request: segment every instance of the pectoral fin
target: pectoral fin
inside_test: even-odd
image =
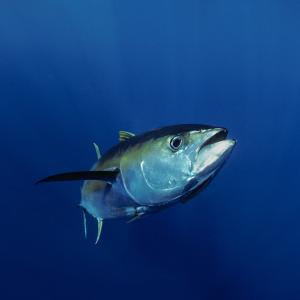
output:
[[[116,170],[104,171],[82,171],[66,173],[62,173],[50,176],[47,177],[36,182],[36,184],[42,183],[45,182],[66,181],[83,180],[98,180],[105,181],[109,183],[113,183],[119,173],[119,169],[114,169]]]

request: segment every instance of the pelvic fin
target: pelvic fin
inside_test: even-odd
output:
[[[137,214],[136,215],[131,218],[131,219],[126,222],[128,224],[134,221],[139,219],[141,216],[142,215]]]

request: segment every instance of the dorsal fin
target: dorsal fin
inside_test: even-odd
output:
[[[132,133],[127,131],[119,131],[119,141],[121,142],[131,138],[135,136],[136,135]]]
[[[93,145],[95,149],[98,161],[101,157],[101,153],[100,150],[98,146],[94,141],[93,144]]]

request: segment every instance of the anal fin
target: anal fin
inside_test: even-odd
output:
[[[95,243],[96,244],[97,244],[100,238],[102,230],[103,223],[103,219],[99,218],[97,218],[98,226],[98,230],[97,237]]]

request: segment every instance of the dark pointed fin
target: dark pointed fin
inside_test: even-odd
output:
[[[55,175],[49,176],[36,182],[36,184],[37,184],[45,182],[68,181],[81,180],[99,180],[109,182],[107,183],[112,183],[115,179],[119,172],[118,168],[117,170],[105,171],[82,171],[66,173],[57,174]]]
[[[119,131],[119,141],[121,142],[131,138],[135,136],[136,135],[132,133],[127,131]]]

